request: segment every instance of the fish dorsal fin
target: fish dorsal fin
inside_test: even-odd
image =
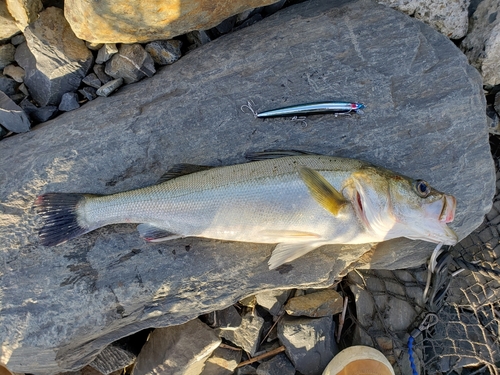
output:
[[[285,263],[290,262],[298,258],[323,245],[323,242],[313,241],[315,242],[287,243],[279,243],[275,248],[272,253],[271,257],[268,262],[269,268],[271,270],[276,268],[280,266]]]
[[[294,150],[267,150],[269,151],[256,152],[252,152],[245,154],[245,158],[251,161],[256,161],[273,159],[292,156],[316,155],[318,154],[306,151]]]
[[[341,208],[348,202],[339,191],[338,191],[318,172],[310,168],[304,167],[299,167],[299,174],[301,178],[306,185],[312,197],[324,208],[335,216],[337,216]]]
[[[153,225],[148,223],[138,224],[137,229],[141,237],[148,242],[159,242],[181,238],[182,236],[172,233],[166,230]]]
[[[175,165],[165,173],[161,176],[157,183],[159,184],[167,181],[181,176],[190,174],[201,171],[208,170],[214,167],[208,166],[198,165],[192,164],[182,163]]]

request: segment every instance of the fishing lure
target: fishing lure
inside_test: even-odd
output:
[[[355,113],[359,114],[363,113],[362,109],[365,108],[365,104],[350,102],[333,101],[329,102],[323,102],[300,104],[266,111],[254,114],[259,118],[308,115],[315,114],[332,113],[337,115],[340,114],[348,114]]]

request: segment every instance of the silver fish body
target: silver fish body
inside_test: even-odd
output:
[[[124,223],[141,223],[138,228],[142,237],[153,242],[188,236],[204,237],[222,240],[278,244],[269,263],[272,269],[325,244],[356,244],[383,241],[397,236],[451,244],[456,242],[456,235],[445,224],[454,219],[455,199],[429,188],[429,193],[424,199],[415,193],[415,181],[357,160],[316,155],[284,157],[204,170],[174,178],[153,186],[106,196],[71,195],[50,193],[39,197],[35,203],[41,216],[46,219],[46,226],[39,232],[43,244],[52,245],[109,224]],[[62,222],[69,222],[76,231],[72,236],[71,230],[58,226]]]

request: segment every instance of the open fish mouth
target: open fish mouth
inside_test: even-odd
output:
[[[441,212],[439,216],[439,220],[440,222],[449,223],[453,221],[454,219],[455,212],[456,206],[456,200],[453,196],[447,195],[446,194],[443,198],[443,204]]]

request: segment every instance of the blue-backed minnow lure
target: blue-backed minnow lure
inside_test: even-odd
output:
[[[361,103],[333,101],[330,102],[325,102],[309,103],[290,106],[275,109],[258,113],[255,113],[256,117],[261,118],[285,116],[294,116],[329,113],[340,114],[346,114],[355,113],[359,114],[363,113],[362,109],[366,106]]]

